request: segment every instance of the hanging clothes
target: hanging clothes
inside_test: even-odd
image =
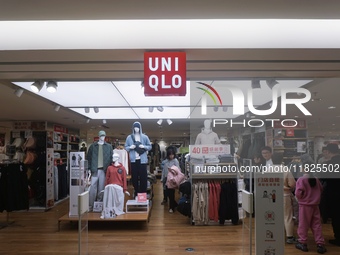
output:
[[[0,212],[6,211],[8,212],[20,210],[28,210],[29,208],[28,182],[27,177],[27,170],[24,164],[20,163],[6,163],[4,164],[0,164]]]
[[[207,182],[198,182],[194,184],[193,185],[193,204],[192,211],[193,221],[198,225],[203,224],[205,225],[209,223],[209,186]]]
[[[126,173],[128,176],[130,172],[130,170],[129,155],[127,151],[124,149],[115,149],[114,148],[113,153],[117,153],[119,155],[121,164],[125,167]]]
[[[119,215],[125,214],[124,209],[124,195],[123,188],[120,186],[116,184],[110,184],[105,186],[104,192],[103,205],[103,210],[101,216],[102,219],[107,218],[113,218]]]
[[[67,167],[67,165],[63,163],[64,164],[61,164],[57,165],[58,169],[58,198],[61,199],[67,197],[68,193]]]
[[[209,184],[209,219],[215,221],[213,222],[218,222],[219,214],[218,210],[219,206],[220,192],[220,185],[218,181],[210,181]]]
[[[238,224],[239,219],[238,206],[238,198],[237,181],[235,180],[229,180],[221,184],[220,202],[219,211],[219,222],[222,226],[225,222],[225,220],[231,220],[234,225]]]
[[[57,166],[54,166],[53,170],[54,169],[53,173],[54,177],[54,198],[56,201],[59,200],[59,181],[58,172],[58,168]]]

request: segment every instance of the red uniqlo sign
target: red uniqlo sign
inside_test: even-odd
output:
[[[186,52],[144,52],[144,92],[145,96],[186,96]]]

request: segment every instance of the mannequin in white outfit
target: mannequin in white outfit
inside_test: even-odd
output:
[[[130,196],[130,194],[127,190],[126,177],[126,171],[124,167],[119,161],[120,157],[116,152],[112,157],[113,163],[107,168],[106,177],[106,184],[104,192],[103,205],[103,210],[100,218],[113,218],[119,215],[124,214],[124,193]]]
[[[210,119],[206,119],[204,122],[204,127],[201,132],[201,133],[198,134],[196,138],[195,145],[202,145],[219,144],[221,143],[216,133],[212,131],[211,124],[212,121]]]

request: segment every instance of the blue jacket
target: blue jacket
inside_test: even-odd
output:
[[[135,127],[139,127],[140,136],[141,140],[140,143],[144,145],[144,149],[147,151],[150,151],[152,147],[152,146],[148,137],[148,136],[142,133],[142,127],[140,123],[138,122],[134,122],[132,128],[132,134],[129,135],[126,139],[125,146],[125,150],[129,152],[130,162],[133,163],[136,161],[136,153],[135,149],[130,149],[130,146],[134,144],[133,136],[135,135],[134,128]],[[147,152],[143,152],[145,153],[140,154],[140,163],[142,164],[146,164],[148,163]]]
[[[92,175],[97,173],[98,169],[98,145],[99,147],[98,142],[94,142],[89,148],[89,149],[87,153],[88,167],[91,172]],[[103,147],[103,169],[106,174],[107,167],[112,163],[113,148],[111,144],[104,142]]]

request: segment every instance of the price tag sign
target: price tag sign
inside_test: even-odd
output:
[[[145,193],[137,193],[137,202],[147,202],[147,194]]]
[[[194,157],[195,158],[199,158],[205,156],[217,155],[215,156],[226,154],[230,154],[230,145],[224,145],[220,144],[218,145],[189,145],[189,147],[190,155]]]

